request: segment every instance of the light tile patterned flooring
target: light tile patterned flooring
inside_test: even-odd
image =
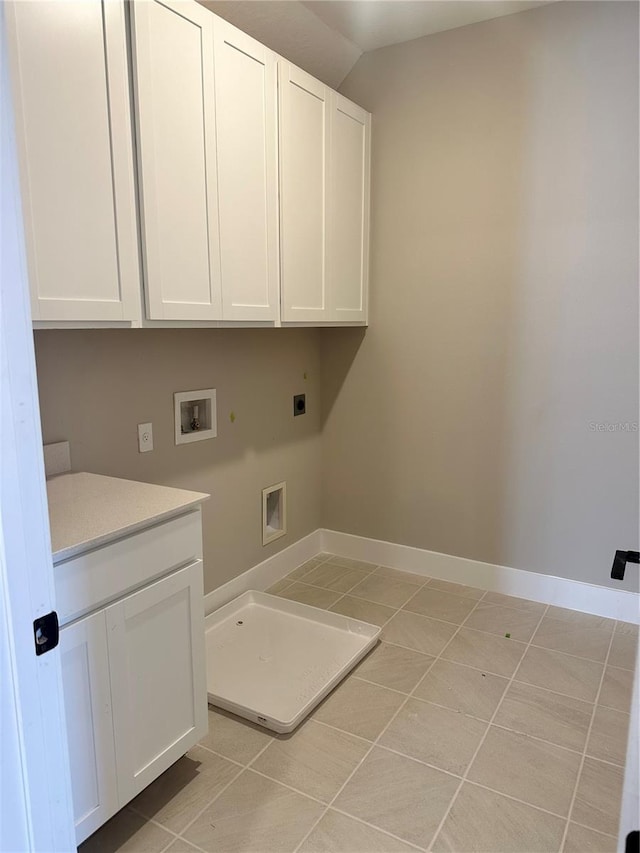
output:
[[[278,736],[222,712],[210,710],[209,735],[80,847],[83,853],[115,851],[142,853],[185,853],[196,850],[223,853],[294,853],[392,853],[415,850],[504,853],[615,851],[638,629],[628,624],[324,554],[298,568],[269,592],[384,626],[383,641],[292,735]]]

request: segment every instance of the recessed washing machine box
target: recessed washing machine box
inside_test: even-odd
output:
[[[176,445],[217,437],[216,393],[216,389],[200,390],[174,393],[175,439]]]

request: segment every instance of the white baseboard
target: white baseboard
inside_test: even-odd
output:
[[[533,572],[496,565],[412,547],[320,528],[204,596],[206,615],[249,589],[265,590],[304,562],[322,551],[350,558],[388,566],[420,575],[454,582],[628,622],[640,624],[640,596],[636,593]]]
[[[491,564],[403,545],[362,537],[336,531],[321,530],[321,550],[344,557],[375,563],[426,576],[467,585],[628,622],[640,624],[640,596],[636,593],[528,571]]]
[[[205,595],[205,616],[250,589],[263,591],[322,550],[322,530],[318,529],[248,570],[220,587]]]

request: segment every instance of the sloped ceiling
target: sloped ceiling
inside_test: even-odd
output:
[[[336,89],[362,55],[362,50],[339,32],[332,28],[298,0],[199,0],[204,6],[255,38],[323,82]]]
[[[441,31],[526,10],[555,0],[426,0],[303,0],[198,0],[205,6],[333,88],[337,88],[364,52]]]
[[[385,46],[410,40],[426,35],[526,10],[544,4],[548,1],[528,2],[520,0],[303,0],[304,5],[328,25],[348,38],[365,52]]]

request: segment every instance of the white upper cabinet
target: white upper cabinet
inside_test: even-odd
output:
[[[131,3],[133,31],[134,76],[144,269],[147,318],[157,320],[217,320],[222,316],[218,223],[213,34],[213,15],[199,4],[177,0],[146,0]]]
[[[279,70],[281,277],[281,314],[283,322],[321,322],[328,319],[328,286],[326,246],[330,100],[331,89],[284,60],[279,60]]]
[[[132,3],[134,38],[136,108],[147,315],[149,320],[276,322],[278,314],[277,111],[276,59],[271,51],[195,3],[178,0],[150,0]]]
[[[280,106],[280,188],[282,319],[284,323],[363,324],[367,322],[370,145],[370,114],[282,59],[279,63]]]
[[[222,320],[275,321],[278,315],[279,271],[278,255],[277,154],[277,100],[276,57],[270,50],[222,20],[214,18],[215,97],[218,169],[219,226],[222,287]]]
[[[17,135],[20,148],[22,197],[34,321],[134,321],[140,317],[140,291],[124,4],[118,0],[59,1],[53,2],[15,2],[5,4],[9,25]]]
[[[160,325],[365,324],[367,320],[370,138],[370,115],[193,0],[56,0],[52,2],[8,2],[25,227],[34,320],[40,326]],[[127,15],[132,46],[128,53]]]
[[[330,216],[328,252],[329,256],[329,304],[331,319],[337,322],[367,322],[368,284],[370,136],[370,114],[337,93],[332,93],[331,134],[331,165]]]

